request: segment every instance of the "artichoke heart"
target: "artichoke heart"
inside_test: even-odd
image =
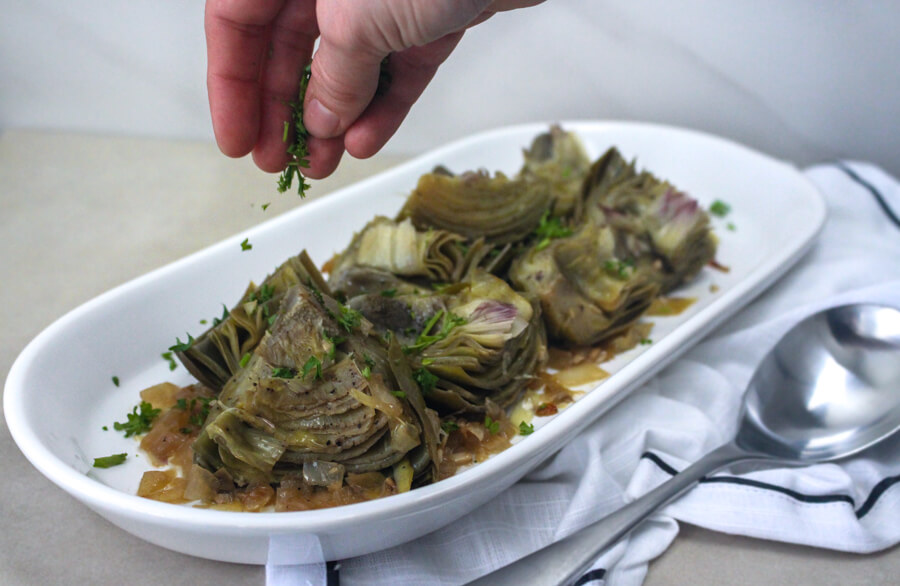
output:
[[[447,281],[453,273],[455,267],[462,259],[462,252],[458,244],[465,240],[462,236],[442,230],[417,231],[410,220],[396,222],[384,217],[377,217],[355,236],[347,250],[338,257],[331,275],[338,275],[349,267],[363,266],[385,270],[393,274],[408,277],[424,277],[435,280]]]
[[[307,253],[303,251],[300,255],[290,258],[281,265],[258,287],[251,283],[239,302],[219,320],[214,320],[213,326],[194,340],[188,349],[177,353],[178,357],[190,373],[202,383],[216,391],[221,390],[226,381],[239,370],[242,358],[256,347],[277,312],[282,299],[288,290],[301,283],[311,284],[321,290],[328,292],[327,285]]]
[[[484,411],[489,402],[505,407],[516,400],[546,359],[546,340],[539,305],[513,290],[505,281],[480,270],[456,292],[445,296],[446,310],[439,323],[435,321],[418,336],[419,343],[406,348],[414,363],[436,379],[425,394],[427,403],[443,412]]]
[[[263,336],[246,365],[228,380],[213,407],[194,446],[195,462],[214,472],[224,468],[240,486],[253,482],[278,483],[286,474],[307,477],[315,483],[333,485],[337,472],[358,473],[385,470],[405,459],[421,461],[423,419],[430,424],[432,415],[423,409],[420,413],[404,399],[391,392],[397,385],[387,361],[387,348],[363,317],[355,316],[348,331],[346,316],[351,311],[320,292],[300,283],[285,294],[276,322]],[[426,464],[438,456],[436,451],[427,453]]]
[[[331,273],[330,283],[343,281],[346,272],[359,267],[378,269],[400,277],[441,282],[457,282],[478,266],[491,267],[506,249],[486,243],[483,237],[469,242],[464,236],[440,229],[417,230],[409,218],[399,221],[394,221],[384,217],[377,217],[355,236],[348,248],[336,258]]]
[[[454,176],[443,172],[434,172],[423,175],[398,216],[400,220],[410,218],[413,224],[420,230],[431,228],[446,230],[473,240],[483,237],[489,244],[504,244],[518,242],[531,234],[538,225],[543,214],[549,209],[552,202],[549,190],[542,183],[520,179],[511,179],[499,172],[492,176],[482,170]]]
[[[635,257],[648,257],[655,261],[659,269],[653,273],[663,294],[692,278],[715,257],[717,241],[710,227],[709,217],[696,201],[667,182],[659,179],[647,171],[637,171],[634,163],[628,163],[615,148],[611,148],[593,166],[585,184],[587,214],[603,218],[615,231],[620,248]]]

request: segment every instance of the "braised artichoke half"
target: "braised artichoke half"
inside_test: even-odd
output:
[[[311,284],[319,290],[328,292],[328,286],[305,250],[297,256],[290,258],[277,268],[271,275],[267,276],[259,287],[251,283],[238,303],[220,319],[216,319],[208,330],[194,340],[186,350],[178,351],[176,355],[192,375],[205,385],[218,392],[229,378],[240,369],[240,360],[257,346],[270,324],[274,320],[283,297],[293,287],[299,284]]]
[[[436,414],[427,407],[409,373],[400,381],[389,357],[389,348],[363,317],[312,287],[301,284],[287,291],[273,326],[264,335],[244,368],[238,369],[211,406],[210,413],[194,445],[195,463],[214,472],[224,468],[238,484],[277,483],[287,475],[300,476],[310,486],[340,487],[345,474],[385,470],[401,463],[407,471],[411,465],[415,475],[422,479],[432,474],[429,464],[438,462],[439,423]],[[397,485],[400,490],[409,489],[414,475],[405,475],[405,486]]]
[[[579,218],[583,199],[583,183],[591,167],[591,162],[581,141],[575,134],[564,130],[558,125],[552,125],[548,132],[538,135],[524,152],[524,164],[519,173],[520,179],[545,184],[552,198],[552,215],[559,217],[573,215]]]
[[[480,270],[454,291],[448,291],[445,297],[446,310],[429,328],[429,322],[406,350],[422,379],[429,380],[427,373],[438,378],[425,395],[427,403],[443,412],[488,411],[492,404],[505,408],[514,403],[547,359],[546,335],[538,302],[513,290],[505,281]]]
[[[546,358],[546,339],[539,305],[513,290],[505,281],[484,271],[476,271],[465,281],[440,288],[440,292],[414,287],[387,273],[371,269],[358,268],[353,271],[354,283],[377,282],[381,288],[389,283],[391,294],[387,296],[379,289],[370,292],[353,287],[346,305],[359,311],[371,321],[376,329],[399,344],[428,405],[444,413],[483,412],[493,404],[506,407],[516,399]]]
[[[492,176],[485,171],[469,172],[458,175],[452,175],[441,169],[421,176],[416,187],[398,216],[399,221],[409,218],[418,229],[425,230],[430,228],[444,230],[461,235],[471,241],[481,238],[492,244],[506,244],[521,241],[533,232],[552,203],[550,192],[543,183],[522,179],[511,179],[499,172]]]
[[[347,271],[356,267],[365,267],[382,270],[405,278],[445,283],[459,281],[477,267],[493,270],[509,256],[509,246],[497,246],[486,243],[484,237],[469,241],[464,236],[441,229],[417,230],[409,219],[394,221],[385,217],[376,217],[365,228],[355,235],[347,249],[335,258],[331,272],[330,282],[341,281]]]
[[[586,213],[611,226],[616,233],[619,254],[642,259],[652,258],[659,269],[652,273],[660,286],[660,293],[664,294],[692,278],[715,257],[717,241],[710,227],[709,217],[696,201],[667,182],[659,179],[647,171],[638,171],[633,162],[627,162],[615,148],[611,148],[593,165],[584,186]]]
[[[514,286],[537,297],[540,301],[548,334],[552,341],[565,346],[591,345],[623,331],[645,311],[660,290],[652,275],[652,267],[639,259],[618,257],[616,251],[616,238],[613,228],[589,220],[576,229],[573,235],[534,245],[514,261],[510,269],[509,276]]]

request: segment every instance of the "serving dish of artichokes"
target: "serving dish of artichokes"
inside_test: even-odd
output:
[[[568,122],[508,127],[460,141],[307,205],[111,291],[67,315],[38,336],[18,358],[7,383],[5,409],[14,438],[38,470],[109,520],[144,539],[191,555],[244,563],[266,563],[274,543],[290,542],[291,563],[350,557],[401,543],[449,523],[508,487],[769,284],[807,249],[825,218],[820,197],[793,167],[719,138],[679,129],[631,123]],[[35,396],[77,417],[35,416]],[[134,451],[137,436],[147,457],[120,462],[97,457]],[[105,356],[102,364],[74,380],[68,373],[84,371],[84,355]],[[129,381],[110,393],[107,374],[113,368]],[[203,332],[190,329],[210,311],[222,312]],[[724,201],[733,209],[726,221],[707,211]],[[185,367],[170,371],[159,350],[166,349]],[[663,315],[676,296],[684,311]],[[566,361],[587,377],[564,376]],[[237,245],[249,238],[255,247],[250,255]]]

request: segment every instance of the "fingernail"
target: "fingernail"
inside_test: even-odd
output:
[[[312,135],[321,138],[329,138],[337,135],[340,122],[339,117],[315,98],[310,101],[304,114],[304,122],[307,129]]]

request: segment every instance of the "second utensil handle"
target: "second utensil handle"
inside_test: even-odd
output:
[[[468,586],[495,586],[499,584],[540,585],[544,586],[568,584],[584,573],[601,553],[622,538],[653,513],[692,487],[706,475],[735,462],[752,458],[752,456],[731,442],[712,451],[698,461],[653,490],[602,519],[565,538],[472,582]]]

